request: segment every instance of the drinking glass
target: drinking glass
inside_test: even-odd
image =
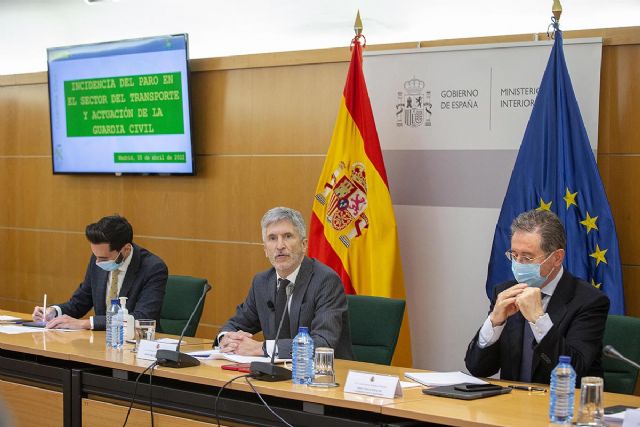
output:
[[[156,320],[150,319],[136,319],[135,322],[135,348],[131,351],[137,352],[139,344],[141,339],[149,340],[153,341],[155,338]]]
[[[583,377],[581,384],[580,406],[578,411],[576,424],[580,426],[605,426],[604,420],[603,401],[603,379],[599,377]]]
[[[335,381],[334,358],[334,351],[332,348],[322,347],[318,347],[315,352],[314,365],[315,372],[313,382],[309,385],[320,387],[335,387],[339,385]]]

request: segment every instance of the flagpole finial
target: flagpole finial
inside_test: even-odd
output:
[[[363,26],[360,15],[359,11],[358,9],[354,25],[354,29],[356,37],[360,36],[362,34]]]
[[[552,11],[554,18],[555,16],[556,21],[559,21],[560,17],[562,13],[562,6],[560,2],[560,0],[554,0],[553,2]]]

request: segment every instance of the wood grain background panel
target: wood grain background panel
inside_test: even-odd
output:
[[[637,303],[640,301],[640,266],[635,266],[623,265],[622,269],[624,282],[625,306],[625,314],[629,316],[640,317],[640,304]],[[640,389],[636,387],[636,394],[640,395]]]
[[[48,102],[48,89],[47,84],[39,84],[16,86],[0,86],[0,103],[2,114],[0,114],[0,155],[50,155],[50,120]]]
[[[127,414],[128,406],[116,404],[86,398],[82,400],[82,425],[88,427],[110,427],[122,424]],[[201,421],[180,416],[163,413],[163,411],[154,408],[154,425],[160,427],[200,427],[211,426],[215,419],[208,419],[202,418]],[[127,422],[128,427],[146,427],[151,425],[150,412],[145,409],[133,408]],[[231,425],[223,422],[221,426],[229,426]]]
[[[602,154],[613,153],[640,153],[640,127],[636,125],[640,116],[640,80],[638,76],[638,64],[640,64],[640,44],[619,46],[607,46],[603,48],[602,66],[601,73],[599,136],[598,152]]]
[[[63,425],[63,397],[61,392],[10,382],[0,380],[0,394],[4,403],[9,411],[12,423],[6,425],[18,427],[42,426],[45,427],[58,427]]]
[[[640,221],[638,221],[638,213],[640,209],[640,156],[613,156],[599,154],[598,159],[599,167],[607,195],[615,221],[619,244],[622,264],[640,266]],[[640,305],[640,300],[631,301],[627,299],[631,305]]]
[[[323,64],[194,73],[192,81],[192,106],[193,122],[199,124],[193,128],[198,154],[262,154],[285,153],[289,154],[326,153],[338,109],[347,68],[347,64]]]

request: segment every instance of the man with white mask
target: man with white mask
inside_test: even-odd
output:
[[[562,265],[565,254],[566,238],[564,227],[556,215],[548,211],[531,210],[523,213],[514,219],[511,226],[511,249],[504,254],[511,262],[515,281],[505,282],[495,286],[487,319],[468,346],[465,361],[467,368],[473,375],[487,377],[500,372],[501,379],[540,383],[549,383],[551,372],[557,363],[560,355],[568,355],[579,379],[586,375],[602,376],[602,340],[610,302],[606,295],[583,280],[575,277],[565,270]]]
[[[136,319],[154,319],[158,322],[163,302],[168,274],[167,265],[157,256],[133,243],[133,228],[123,216],[114,215],[105,217],[86,227],[85,233],[93,254],[89,261],[84,280],[67,303],[47,307],[45,316],[42,307],[36,306],[33,312],[33,320],[38,321],[46,321],[46,328],[90,329],[104,330],[106,326],[106,314],[112,298],[127,297],[127,310]],[[83,318],[93,307],[94,315],[87,318]]]

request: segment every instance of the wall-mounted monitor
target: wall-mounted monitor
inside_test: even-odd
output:
[[[194,174],[195,170],[190,120],[188,49],[187,34],[182,34],[48,49],[48,75],[51,123],[53,173],[152,174]]]

